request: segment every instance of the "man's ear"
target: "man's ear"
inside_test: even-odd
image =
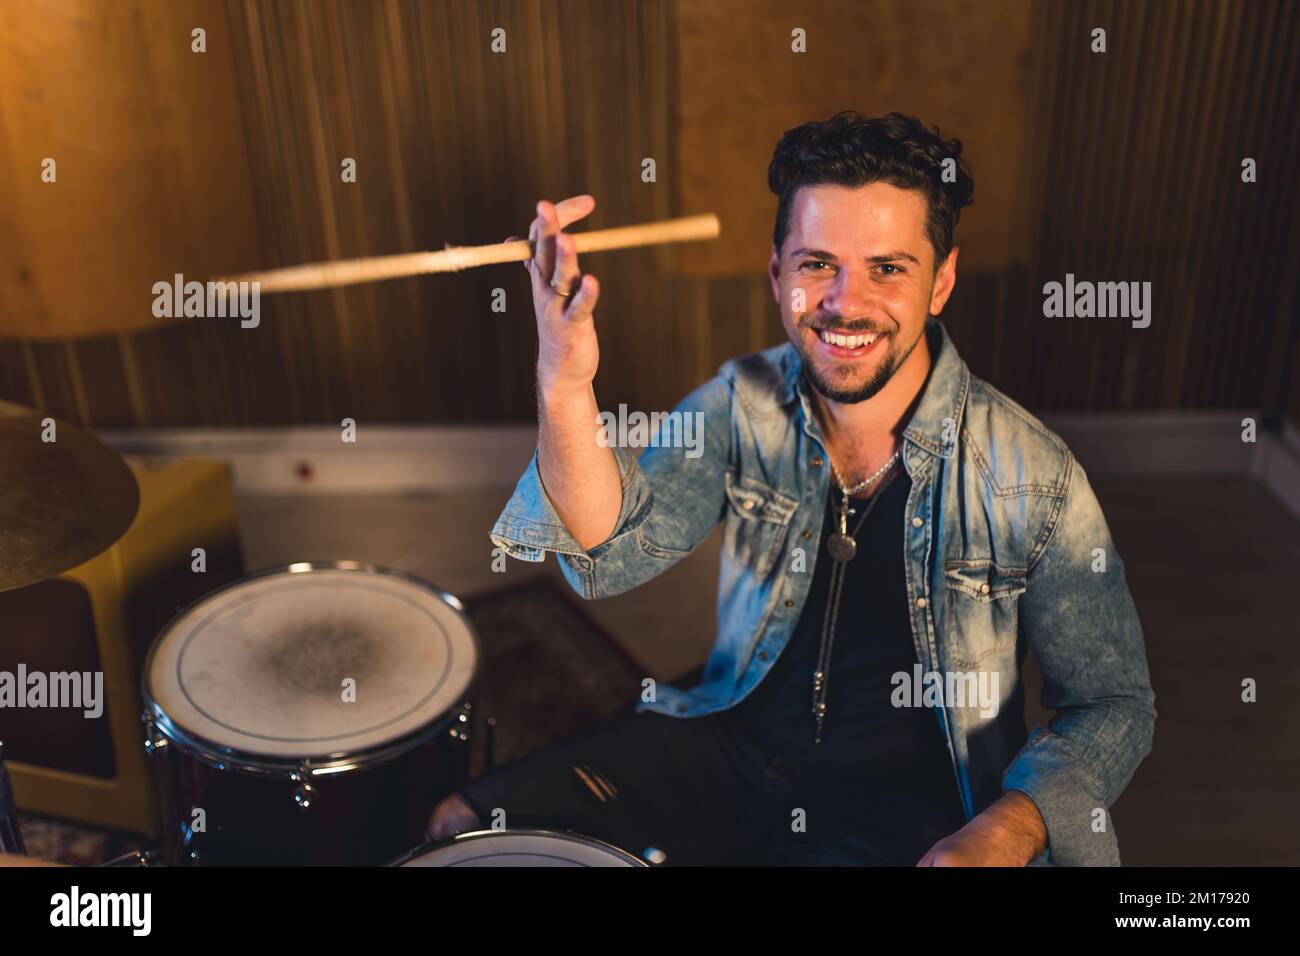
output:
[[[957,266],[959,247],[954,246],[936,273],[929,305],[929,315],[938,316],[942,310],[955,286],[957,274]]]
[[[775,301],[780,305],[780,284],[779,280],[780,270],[780,256],[773,242],[771,249],[771,256],[769,262],[769,276]]]

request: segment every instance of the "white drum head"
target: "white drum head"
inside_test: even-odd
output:
[[[145,678],[146,691],[169,722],[186,734],[231,750],[264,758],[301,760],[362,752],[389,744],[428,725],[462,701],[477,665],[477,646],[469,623],[450,597],[406,576],[370,568],[296,565],[290,569],[257,576],[214,593],[184,612],[155,643]],[[347,700],[347,679],[355,683],[355,701]]]
[[[448,867],[465,866],[488,867],[645,867],[640,860],[612,846],[587,838],[565,833],[537,830],[503,830],[462,834],[443,845],[420,852],[399,864],[404,867]]]

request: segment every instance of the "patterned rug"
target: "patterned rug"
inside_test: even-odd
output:
[[[476,777],[483,769],[485,732],[481,731],[486,717],[495,719],[495,761],[499,764],[592,725],[637,702],[645,674],[588,616],[577,601],[547,578],[467,601],[467,609],[476,626],[484,657],[472,694],[477,727],[471,774]]]
[[[137,849],[146,849],[151,845],[146,838],[124,831],[109,830],[78,822],[64,820],[39,814],[20,812],[17,818],[28,856],[80,866],[91,866],[100,864]]]
[[[495,760],[499,764],[594,724],[635,703],[644,673],[565,591],[549,579],[541,578],[466,601],[466,609],[476,628],[483,657],[471,696],[475,717],[471,773],[481,773],[485,759],[485,718],[495,719]],[[29,856],[79,865],[96,865],[133,850],[149,848],[148,841],[137,835],[26,812],[19,814],[19,823]]]

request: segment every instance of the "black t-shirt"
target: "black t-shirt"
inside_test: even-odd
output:
[[[940,832],[953,832],[965,823],[948,749],[933,708],[892,706],[895,673],[903,672],[910,682],[917,658],[910,626],[904,563],[905,510],[911,482],[904,468],[895,468],[855,537],[857,554],[845,565],[827,680],[826,712],[820,742],[816,742],[813,677],[817,667],[835,563],[825,549],[828,536],[839,529],[840,491],[831,489],[808,597],[792,637],[762,683],[727,713],[734,724],[755,739],[770,756],[782,759],[801,777],[812,783],[851,784],[854,792],[880,793],[882,804],[906,805]],[[847,528],[852,535],[871,499],[851,499]]]

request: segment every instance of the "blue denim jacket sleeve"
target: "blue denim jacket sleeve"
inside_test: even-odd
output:
[[[1048,542],[1033,565],[1019,607],[1021,626],[1045,676],[1041,704],[1057,711],[1048,728],[1035,727],[1021,751],[1004,772],[1002,789],[1022,791],[1034,801],[1048,830],[1048,860],[1054,865],[1119,865],[1118,845],[1108,810],[1152,746],[1155,711],[1140,623],[1125,578],[1124,569],[1085,471],[1070,454],[1067,491]]]
[[[721,520],[725,498],[725,472],[731,457],[731,384],[718,376],[688,394],[673,411],[676,423],[691,423],[658,433],[662,444],[648,446],[639,458],[627,448],[613,445],[620,472],[622,500],[615,527],[607,541],[585,551],[567,530],[545,491],[539,470],[536,452],[490,534],[493,543],[518,560],[543,561],[546,552],[556,553],[566,580],[582,597],[592,599],[620,594],[658,575],[687,555]]]

